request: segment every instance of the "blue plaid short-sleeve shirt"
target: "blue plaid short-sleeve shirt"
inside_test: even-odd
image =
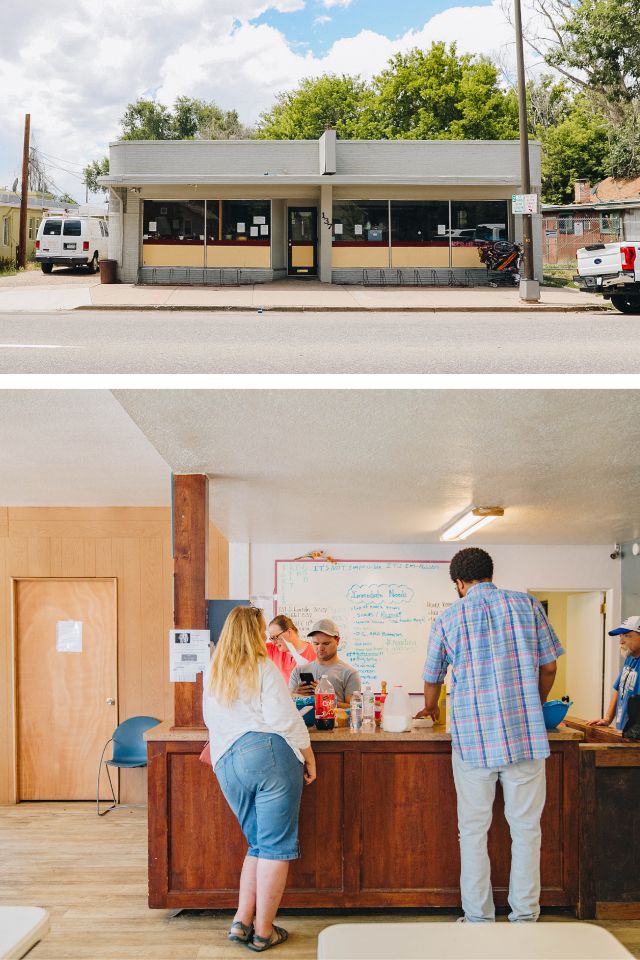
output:
[[[476,767],[495,767],[525,760],[546,758],[550,752],[538,687],[539,667],[557,659],[564,651],[538,600],[525,593],[500,589],[490,582],[482,582],[470,588],[466,595],[437,618],[432,627],[423,676],[425,683],[442,683],[450,663],[452,667],[451,704],[451,726],[452,746],[463,760]]]

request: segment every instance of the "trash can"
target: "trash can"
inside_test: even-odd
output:
[[[105,284],[113,283],[117,282],[117,261],[110,259],[102,259],[99,261],[100,277],[100,283]]]

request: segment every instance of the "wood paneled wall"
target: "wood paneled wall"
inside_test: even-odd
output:
[[[12,619],[12,577],[117,577],[118,589],[118,696],[120,721],[136,714],[148,714],[163,720],[173,719],[173,688],[168,679],[168,630],[173,626],[172,591],[171,517],[169,508],[0,508],[0,803],[14,803],[15,795],[16,738],[15,729],[14,629]],[[211,599],[228,597],[228,543],[211,522],[209,526],[209,572],[208,595]],[[146,798],[146,770],[130,770],[121,775],[121,802],[143,802]]]

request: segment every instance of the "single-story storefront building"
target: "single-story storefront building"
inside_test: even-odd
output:
[[[288,277],[315,277],[324,283],[401,282],[427,282],[439,275],[487,276],[477,251],[482,240],[520,239],[522,218],[511,216],[511,194],[521,193],[518,141],[337,141],[335,131],[327,130],[318,141],[118,141],[110,145],[110,174],[100,180],[110,188],[110,257],[119,263],[119,278],[127,282],[261,282]],[[530,144],[532,190],[540,193],[540,144]],[[533,217],[535,276],[542,274],[540,217]]]

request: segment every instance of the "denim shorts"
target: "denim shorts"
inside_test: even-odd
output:
[[[215,772],[225,799],[238,820],[249,846],[247,856],[271,860],[293,860],[299,858],[298,829],[299,810],[303,786],[303,765],[297,758],[285,739],[277,734],[250,732],[238,739],[216,763]]]

